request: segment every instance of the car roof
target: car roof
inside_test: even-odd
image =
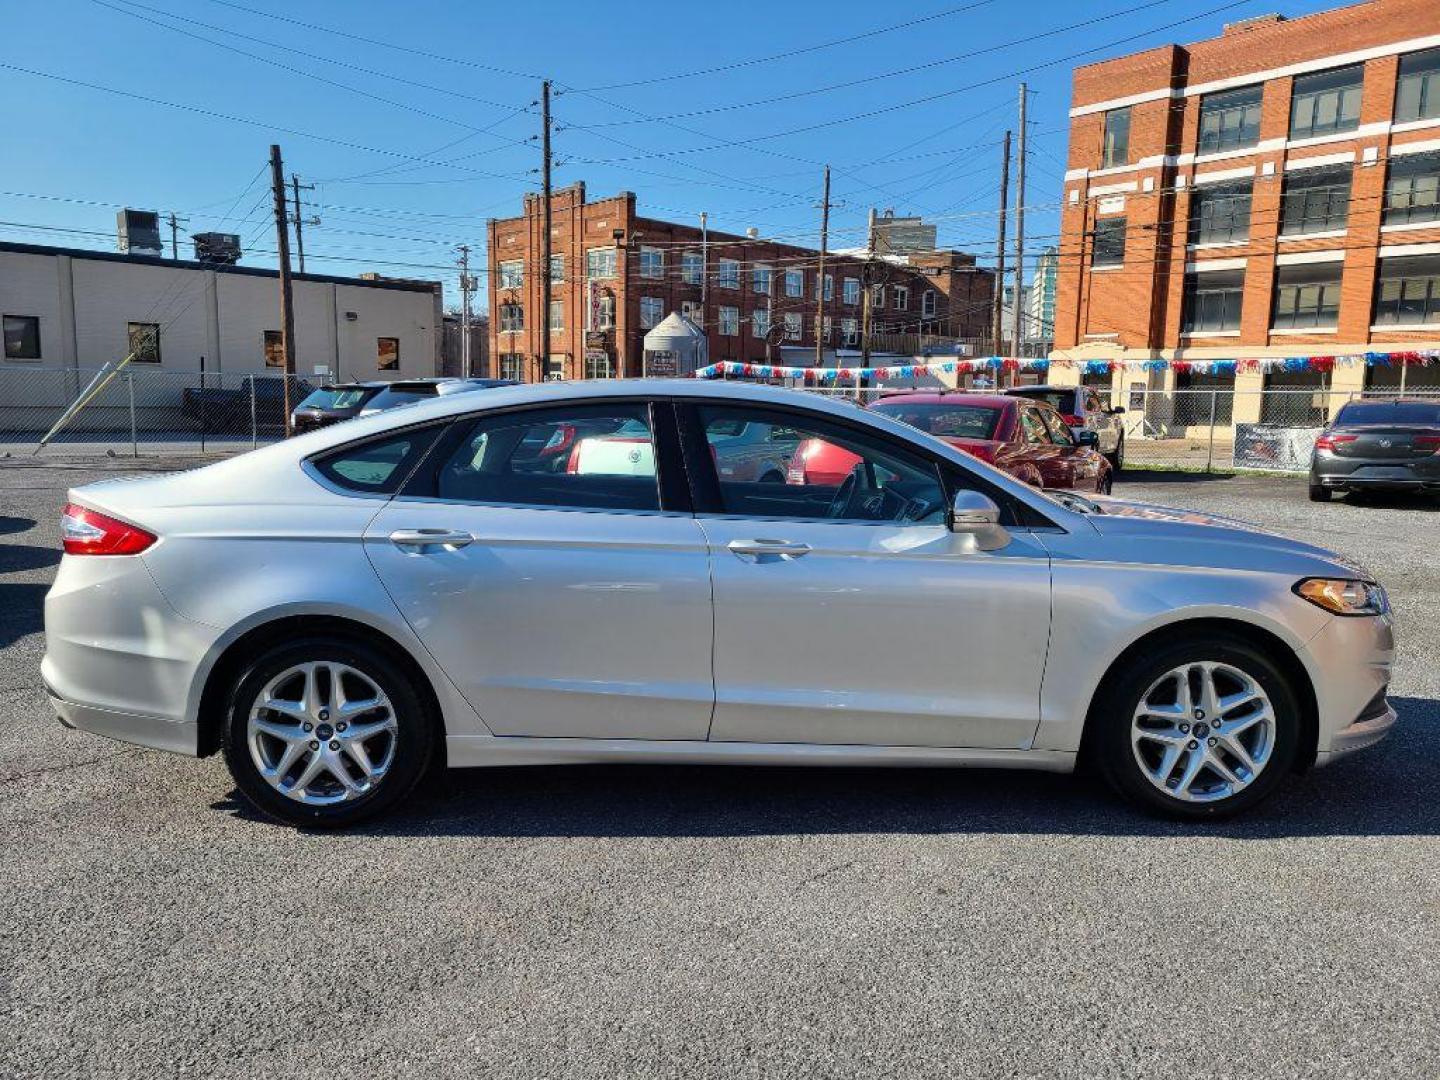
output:
[[[896,402],[918,404],[961,403],[996,408],[1006,408],[1014,403],[1003,394],[983,393],[959,390],[944,392],[925,391],[888,394],[871,406]]]
[[[391,383],[381,380],[368,380],[366,381],[355,381],[324,384],[320,389],[337,390],[381,388],[388,387]]]

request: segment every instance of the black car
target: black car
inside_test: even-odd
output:
[[[357,416],[366,405],[391,384],[381,381],[326,385],[313,391],[296,406],[292,413],[292,428],[297,433],[316,429],[339,421]]]
[[[1313,451],[1309,479],[1309,496],[1312,501],[1328,501],[1334,492],[1378,489],[1440,493],[1440,401],[1401,398],[1386,400],[1357,400],[1345,404],[1327,429],[1318,438]]]

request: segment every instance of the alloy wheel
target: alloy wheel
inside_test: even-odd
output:
[[[1276,719],[1273,704],[1257,680],[1236,666],[1217,662],[1199,661],[1180,665],[1158,678],[1140,698],[1131,721],[1131,740],[1134,756],[1148,782],[1170,797],[1192,803],[1214,802],[1230,797],[1250,786],[1268,765],[1276,741]]]
[[[287,798],[309,805],[328,805],[350,801],[373,792],[384,779],[395,757],[399,728],[392,701],[374,679],[353,666],[332,660],[295,664],[269,680],[256,697],[247,715],[246,740],[254,765],[264,781]]]

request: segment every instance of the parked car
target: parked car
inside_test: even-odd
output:
[[[359,415],[364,406],[390,384],[381,381],[325,385],[311,392],[292,410],[292,430],[298,433],[312,430]]]
[[[206,431],[239,433],[250,431],[252,420],[258,428],[283,427],[285,403],[284,379],[277,376],[257,376],[253,380],[247,379],[230,386],[185,387],[181,391],[181,410],[187,418]],[[311,393],[313,387],[302,379],[291,382],[291,398],[296,401]]]
[[[511,380],[472,378],[437,377],[393,381],[383,385],[381,391],[364,404],[358,415],[366,416],[431,398],[492,388],[498,386],[515,385]]]
[[[1322,764],[1381,739],[1396,719],[1385,697],[1394,655],[1386,593],[1366,571],[1323,549],[1233,521],[1092,496],[1053,497],[889,415],[787,389],[672,379],[521,386],[449,396],[333,426],[189,472],[103,481],[72,489],[60,520],[65,552],[45,604],[44,684],[65,725],[190,756],[222,753],[240,793],[269,816],[304,827],[341,827],[396,806],[442,761],[451,767],[605,761],[1026,767],[1063,771],[1092,758],[1116,789],[1155,811],[1203,819],[1254,807],[1293,769]],[[860,460],[837,484],[792,485],[721,477],[707,437],[753,423],[843,448]],[[620,475],[535,469],[535,452],[566,424],[643,425],[653,469]]]
[[[1083,429],[1075,435],[1056,411],[1044,403],[1010,396],[973,394],[966,392],[915,392],[883,397],[870,409],[924,431],[1035,486],[1107,494],[1112,489],[1114,471],[1107,459],[1096,450],[1096,433]],[[793,458],[787,475],[790,483],[836,484],[855,467],[860,457],[841,448],[813,440],[801,446]]]
[[[1081,431],[1089,430],[1096,434],[1098,448],[1109,460],[1113,468],[1117,471],[1123,468],[1124,452],[1124,435],[1123,422],[1120,418],[1126,411],[1124,407],[1107,405],[1100,391],[1092,387],[1059,387],[1046,385],[1010,387],[1004,393],[1038,401],[1042,401],[1058,411],[1078,437]]]
[[[1309,496],[1312,501],[1328,501],[1336,491],[1386,490],[1440,493],[1440,402],[1420,399],[1399,398],[1384,400],[1357,400],[1346,403],[1316,441],[1310,464]]]

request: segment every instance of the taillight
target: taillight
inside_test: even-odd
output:
[[[1327,434],[1320,435],[1316,442],[1316,449],[1332,451],[1336,448],[1337,444],[1353,442],[1357,439],[1357,435],[1337,434]]]
[[[1413,438],[1413,445],[1417,450],[1430,449],[1433,453],[1440,454],[1440,434],[1435,435],[1418,435]]]
[[[144,530],[77,504],[67,504],[62,514],[61,526],[64,552],[70,555],[133,555],[142,552],[155,543],[156,536]]]
[[[1085,422],[1083,418],[1077,415],[1069,414],[1062,414],[1062,418],[1067,425],[1074,427],[1083,426]]]

